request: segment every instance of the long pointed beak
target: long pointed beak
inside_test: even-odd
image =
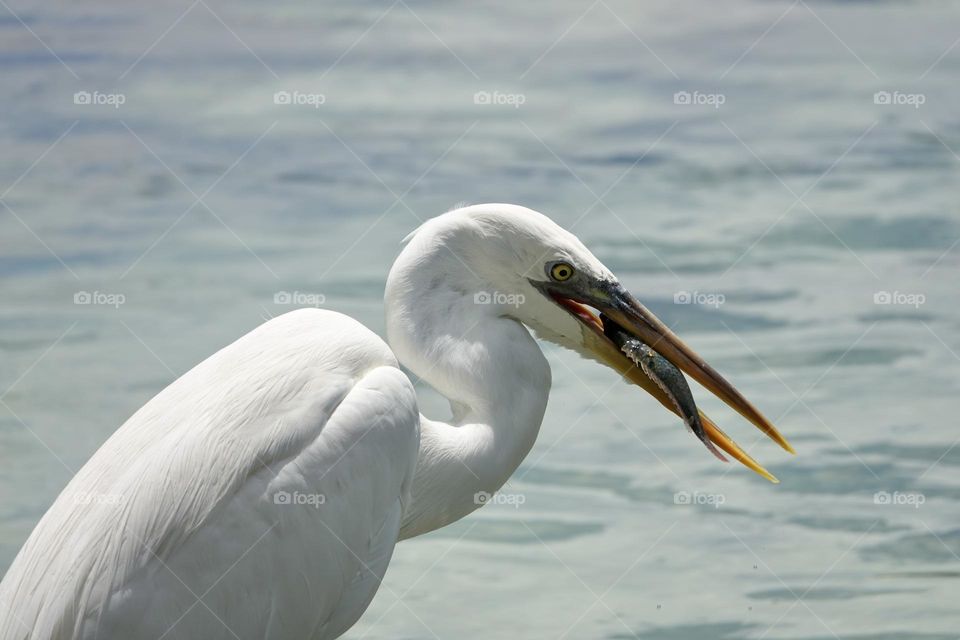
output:
[[[651,347],[669,361],[747,419],[788,452],[795,453],[794,449],[772,423],[730,383],[633,296],[617,284],[598,293],[596,298],[581,301],[600,310],[623,329]],[[668,409],[682,418],[675,402],[652,380],[605,337],[601,320],[572,299],[559,295],[553,295],[556,300],[584,322],[592,330],[584,332],[585,346],[626,378],[644,389]],[[698,410],[704,432],[715,445],[750,469],[774,483],[779,481],[731,439],[706,414]]]
[[[621,286],[607,292],[606,300],[591,302],[625,330],[650,346],[665,358],[735,410],[787,451],[796,453],[790,443],[764,415],[731,384],[639,301]],[[645,390],[669,410],[683,418],[672,399],[653,381],[620,352],[612,342],[594,334],[590,345],[601,358],[625,377]],[[775,483],[780,481],[754,459],[726,434],[704,412],[698,411],[706,436],[717,446],[752,471]]]
[[[796,453],[786,439],[768,419],[730,383],[633,296],[620,288],[615,294],[614,302],[609,310],[603,310],[619,324],[655,350],[756,426],[789,453]]]

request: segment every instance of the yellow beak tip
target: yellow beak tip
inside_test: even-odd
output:
[[[792,445],[784,438],[780,437],[782,438],[776,441],[784,450],[791,454],[796,455],[796,451]]]

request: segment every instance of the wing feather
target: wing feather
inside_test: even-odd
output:
[[[353,622],[373,596],[396,539],[396,526],[415,466],[419,436],[415,392],[385,342],[354,320],[326,310],[299,310],[271,320],[194,367],[137,411],[101,448],[68,485],[25,543],[0,587],[0,638],[6,640],[111,637],[217,638],[330,637]],[[313,503],[293,504],[282,496],[314,496]],[[358,571],[376,579],[358,582]]]

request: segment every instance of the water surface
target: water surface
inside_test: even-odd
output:
[[[538,444],[503,492],[522,499],[491,505],[451,527],[399,546],[384,585],[350,638],[740,638],[819,639],[955,638],[960,542],[956,417],[960,344],[957,298],[960,12],[948,3],[851,2],[457,3],[160,2],[137,7],[101,2],[67,5],[11,1],[0,17],[4,96],[0,112],[0,291],[0,570],[5,567],[68,479],[133,410],[198,361],[268,318],[294,307],[277,294],[347,312],[381,333],[383,280],[402,238],[422,220],[462,202],[514,201],[548,213],[580,236],[647,304],[750,396],[794,441],[799,455],[790,458],[698,388],[701,406],[783,480],[775,487],[742,469],[719,464],[656,403],[575,354],[547,346],[555,384]],[[74,103],[76,92],[123,97],[123,105]],[[275,93],[322,96],[322,104],[274,104]],[[443,402],[423,388],[426,411],[443,413]],[[877,104],[876,91],[916,104]],[[84,291],[104,304],[74,304]],[[682,291],[701,304],[676,304]]]

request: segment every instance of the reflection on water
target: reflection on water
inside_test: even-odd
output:
[[[301,292],[382,331],[382,282],[402,238],[422,220],[460,202],[511,201],[545,211],[579,235],[652,309],[747,392],[798,446],[795,459],[764,442],[725,407],[695,388],[703,407],[780,477],[778,487],[712,459],[659,405],[573,354],[548,346],[555,386],[539,443],[503,492],[523,499],[497,502],[449,528],[399,546],[381,593],[349,638],[499,637],[875,639],[955,637],[955,581],[960,570],[955,412],[960,331],[955,306],[960,227],[956,179],[959,153],[957,11],[949,5],[833,2],[635,3],[612,1],[450,7],[433,3],[156,3],[135,8],[96,2],[70,7],[11,1],[20,20],[0,10],[0,47],[5,93],[0,122],[0,284],[0,567],[5,567],[65,482],[134,409],[199,360],[269,317],[290,309],[277,292]],[[77,293],[123,294],[121,306],[73,304]],[[874,102],[877,91],[925,96],[921,107]],[[276,104],[276,92],[323,95],[323,104]],[[674,102],[680,92],[724,97],[720,107]],[[123,105],[74,103],[81,92],[123,96]],[[443,412],[443,402],[424,388],[426,412]],[[476,93],[514,97],[499,104],[477,104]]]

